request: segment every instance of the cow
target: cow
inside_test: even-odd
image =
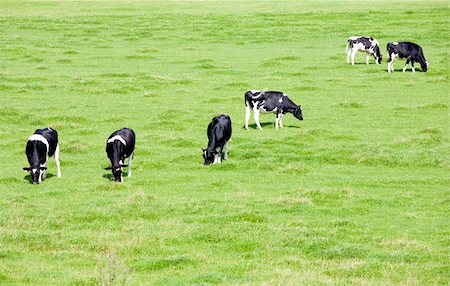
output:
[[[228,115],[222,114],[221,115],[214,117],[209,124],[207,129],[208,145],[206,149],[202,148],[204,161],[204,165],[215,164],[220,164],[222,159],[222,153],[224,150],[223,159],[228,161],[228,143],[231,137],[232,131],[231,119]]]
[[[286,113],[292,113],[298,120],[303,120],[302,111],[301,105],[297,105],[289,99],[287,95],[282,92],[278,91],[265,91],[249,90],[244,94],[245,100],[246,110],[245,125],[245,129],[248,130],[248,124],[250,117],[251,109],[253,109],[254,115],[254,119],[258,129],[262,130],[259,120],[259,113],[272,113],[276,114],[275,127],[277,130],[279,127],[283,128],[282,120],[282,116]]]
[[[415,72],[414,62],[419,62],[421,66],[423,72],[427,72],[428,68],[428,63],[425,58],[423,54],[422,48],[418,45],[414,43],[408,42],[391,42],[387,44],[387,51],[389,59],[387,63],[388,67],[388,72],[390,73],[394,71],[393,62],[395,58],[406,59],[405,65],[403,69],[404,73],[410,61],[412,68],[412,72]]]
[[[376,64],[380,64],[382,60],[382,57],[379,46],[379,42],[375,39],[371,37],[361,37],[353,36],[348,38],[346,47],[347,59],[346,63],[349,63],[351,57],[351,64],[354,65],[354,61],[357,51],[367,52],[366,59],[366,65],[368,65],[370,56],[371,54],[374,57]]]
[[[109,159],[112,164],[104,169],[107,170],[112,170],[112,180],[118,182],[123,182],[122,172],[124,167],[128,167],[128,172],[127,176],[131,177],[132,173],[131,170],[132,160],[134,156],[135,140],[135,132],[131,129],[127,128],[123,128],[112,133],[108,138],[106,142],[106,152]],[[124,165],[125,158],[128,158],[128,165]]]
[[[48,158],[54,156],[57,169],[57,177],[61,177],[60,162],[60,149],[58,141],[58,132],[50,127],[42,129],[37,129],[28,139],[26,146],[26,155],[30,166],[22,168],[25,171],[30,171],[32,182],[34,184],[40,184],[47,176],[47,170]]]

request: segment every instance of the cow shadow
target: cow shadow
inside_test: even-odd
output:
[[[273,126],[275,129],[275,124],[272,122],[262,122],[264,123],[260,123],[261,127],[264,128],[266,126]],[[299,126],[291,125],[283,125],[283,128],[280,127],[280,129],[287,128],[300,128]],[[249,128],[253,129],[257,129],[257,125],[255,124],[249,124]],[[245,129],[245,126],[244,127]]]
[[[32,183],[32,179],[31,174],[27,173],[29,174],[25,175],[23,179],[29,182],[30,183]],[[50,178],[54,177],[56,176],[51,173],[47,173],[47,177],[44,179],[43,180],[43,181]]]
[[[110,181],[112,181],[113,176],[111,175],[113,174],[109,173],[107,174],[103,174],[103,176],[102,177]],[[128,176],[128,172],[123,172],[122,175],[124,178]]]
[[[263,127],[271,125],[273,126],[275,124],[272,122],[260,122],[261,127]],[[255,124],[249,124],[248,127],[252,129],[257,129],[257,125]],[[245,128],[245,127],[246,126],[242,127]]]
[[[391,73],[395,73],[395,72],[399,73],[403,73],[403,68],[402,68],[395,70]],[[408,69],[408,67],[405,71],[406,74],[408,72],[413,73],[412,70],[413,69]],[[417,69],[416,67],[415,72],[420,72],[424,73],[423,70],[419,69]],[[388,69],[384,70],[389,73]]]

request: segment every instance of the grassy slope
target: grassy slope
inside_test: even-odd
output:
[[[4,166],[0,175],[0,283],[9,285],[96,284],[110,270],[127,277],[130,284],[246,284],[250,285],[349,284],[395,284],[424,285],[448,283],[448,185],[448,25],[449,9],[445,1],[268,2],[153,2],[147,3],[19,2],[3,2],[0,11],[0,47],[1,147]],[[372,35],[380,41],[383,52],[386,42],[408,40],[420,43],[430,64],[430,73],[387,73],[385,60],[381,66],[345,65],[345,41],[349,35]],[[269,124],[261,131],[243,131],[243,92],[251,88],[281,89],[303,106],[305,121],[300,122],[288,114],[284,119],[285,129],[277,131]],[[60,131],[63,179],[50,178],[38,187],[30,185],[20,168],[26,165],[25,140],[36,127],[51,126]],[[105,140],[112,131],[125,126],[135,129],[138,138],[133,177],[121,185],[109,182],[101,168],[108,164],[104,151]],[[208,168],[202,166],[200,147],[206,146],[206,128],[210,119],[223,111],[232,116],[234,131],[229,162]],[[261,121],[273,124],[274,116],[263,116]],[[50,173],[55,173],[53,160],[49,161]],[[357,56],[358,63],[364,63],[364,55]],[[397,72],[403,64],[396,61]]]

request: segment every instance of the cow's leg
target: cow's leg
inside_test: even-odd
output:
[[[282,114],[282,112],[278,111],[276,114],[276,129],[279,129],[279,125],[282,129],[282,126],[283,128],[281,120]]]
[[[55,153],[54,156],[57,169],[57,177],[61,177],[60,162],[60,151],[59,142],[56,147]]]
[[[224,160],[228,160],[228,141],[227,141],[224,146],[223,151],[224,149],[224,158],[223,158]]]
[[[214,155],[214,160],[213,164],[220,164],[221,160],[221,152]]]
[[[279,122],[280,128],[283,128],[282,120],[283,114],[284,113],[280,113]]]
[[[41,167],[45,167],[45,169],[41,170],[40,171],[40,175],[42,179],[45,179],[47,176],[47,172],[48,162],[49,158],[47,154],[46,159],[44,164],[41,164]]]
[[[353,66],[354,64],[354,62],[356,54],[357,51],[354,49],[352,49],[351,52],[351,62]]]
[[[414,63],[415,62],[411,60],[412,72],[415,72]]]
[[[389,55],[388,64],[388,72],[390,73],[394,71],[393,62],[395,57],[391,55]]]
[[[47,169],[44,169],[40,171],[40,175],[42,179],[48,178],[47,177]],[[47,168],[48,162],[48,156],[47,159],[45,163],[40,166],[43,167]]]
[[[350,49],[347,49],[346,53],[347,51],[347,55],[346,62],[348,65],[350,63],[350,59],[352,51],[351,47]]]
[[[254,119],[258,129],[262,130],[262,128],[260,124],[259,117],[259,113],[260,115],[259,109],[257,109],[256,107],[253,109],[254,113]]]
[[[248,130],[248,125],[251,113],[250,106],[248,102],[246,102],[246,108],[245,123],[245,129]]]
[[[279,117],[278,113],[276,114],[275,127],[277,129],[279,129]]]
[[[403,74],[405,72],[408,65],[410,61],[408,58],[403,69]]]
[[[127,176],[130,177],[131,177],[132,172],[131,170],[132,160],[134,156],[134,152],[129,156],[128,161],[128,172]]]
[[[370,55],[371,54],[367,53],[366,58],[366,65],[369,65],[369,59]]]

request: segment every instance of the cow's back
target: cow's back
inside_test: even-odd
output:
[[[125,153],[126,157],[130,156],[134,151],[135,145],[135,133],[132,129],[128,128],[122,128],[112,133],[108,138],[108,140],[114,137],[114,136],[118,136],[122,137],[125,141],[126,142],[125,149]]]
[[[35,130],[35,132],[34,134],[42,135],[47,141],[49,145],[48,156],[50,157],[54,155],[58,142],[58,135],[57,131],[53,129],[48,127],[49,128],[39,129]]]

